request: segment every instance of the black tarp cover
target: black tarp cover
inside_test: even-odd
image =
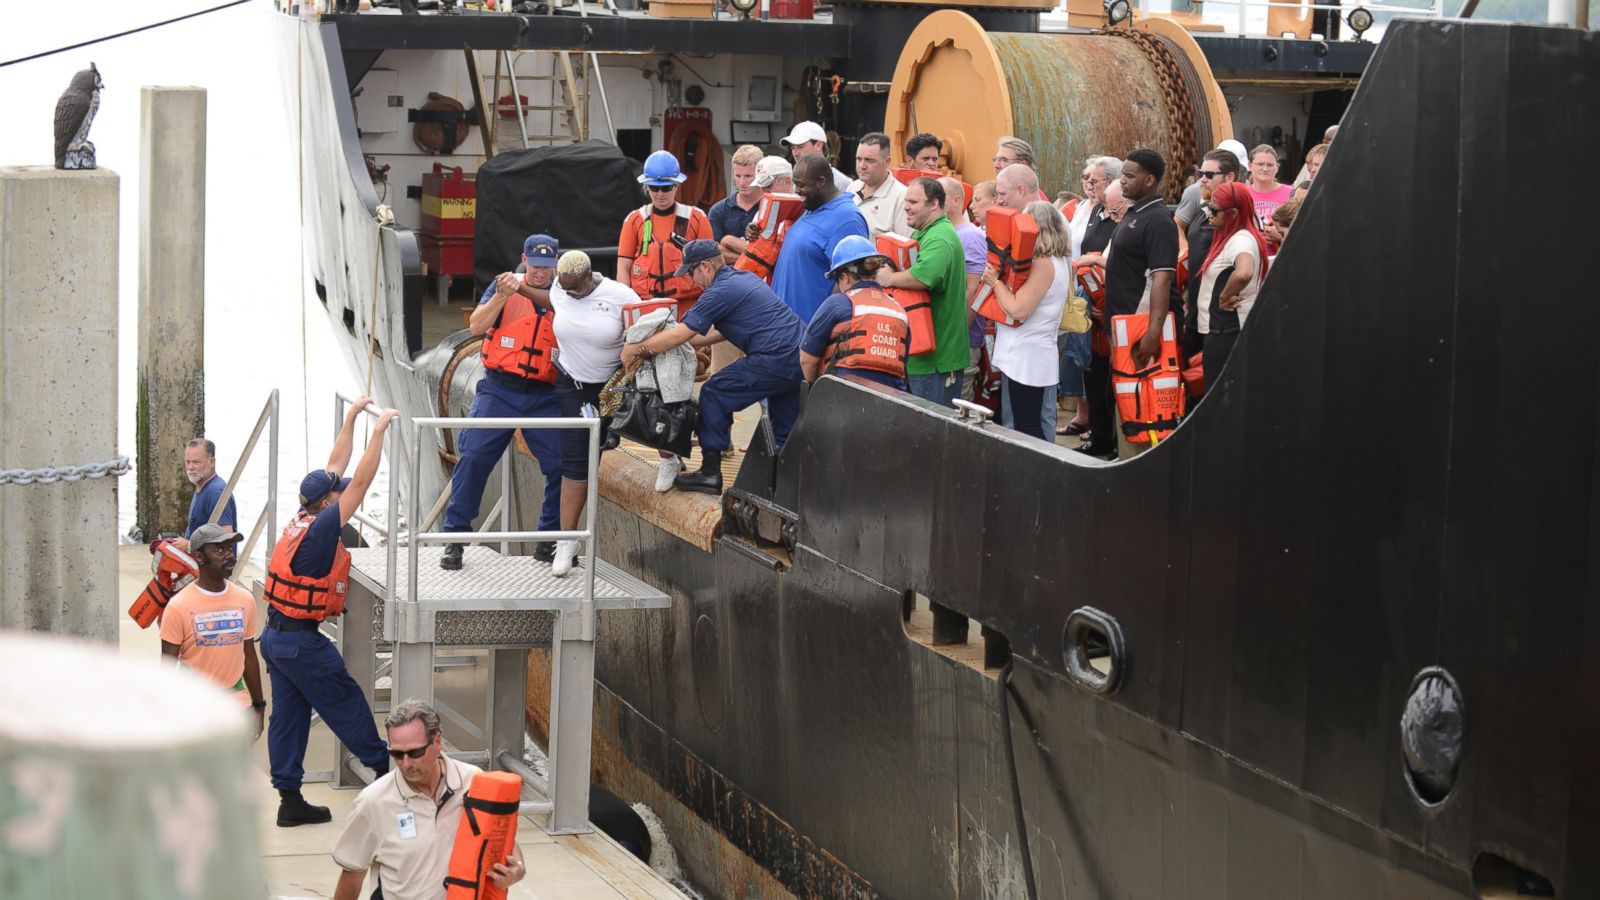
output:
[[[630,211],[648,202],[637,180],[641,164],[624,156],[616,146],[595,139],[574,144],[501,152],[483,164],[476,175],[477,215],[474,249],[474,278],[480,292],[499,273],[514,270],[520,261],[522,243],[530,233],[547,233],[557,238],[563,250],[584,248],[594,259],[596,271],[609,275],[615,271],[615,251],[622,222]]]

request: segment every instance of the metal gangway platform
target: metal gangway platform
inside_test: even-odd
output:
[[[589,478],[583,519],[577,531],[509,531],[515,440],[509,444],[499,463],[501,501],[484,521],[499,520],[501,531],[434,532],[415,514],[401,528],[399,479],[406,477],[411,510],[426,509],[419,501],[421,459],[435,459],[434,438],[444,429],[582,429],[588,432],[589,471],[598,474],[599,420],[590,418],[462,418],[428,417],[395,422],[386,436],[386,457],[390,462],[388,507],[383,522],[358,513],[361,523],[382,534],[382,545],[352,549],[352,581],[337,641],[350,672],[376,711],[379,679],[389,676],[391,700],[424,699],[438,708],[456,747],[451,756],[491,768],[516,772],[544,799],[523,802],[523,813],[546,813],[549,833],[574,834],[588,831],[596,624],[599,614],[669,607],[669,596],[595,556],[598,475]],[[523,763],[527,673],[530,650],[549,649],[552,669],[547,780]],[[542,540],[582,540],[578,565],[565,577],[554,577],[549,563],[510,550]],[[478,711],[457,708],[435,693],[437,672],[471,669],[462,682],[482,703]],[[337,743],[330,780],[337,786],[358,787],[371,780],[371,772]],[[447,572],[438,565],[445,543],[466,543],[463,569]],[[349,397],[336,398],[336,420],[342,421]],[[409,432],[405,453],[398,453],[400,432]],[[475,740],[481,748],[458,746]]]

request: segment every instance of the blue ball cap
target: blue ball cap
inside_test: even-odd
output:
[[[525,240],[523,252],[527,265],[532,267],[553,268],[557,265],[557,260],[559,256],[559,243],[555,238],[544,234],[535,234],[530,236]]]
[[[302,479],[299,492],[302,505],[307,506],[320,500],[333,490],[344,491],[352,480],[348,477],[340,478],[330,471],[317,470],[309,473]]]
[[[707,239],[698,239],[688,242],[685,246],[682,253],[682,265],[673,273],[674,277],[688,274],[694,265],[711,258],[720,256],[721,252],[714,241]]]

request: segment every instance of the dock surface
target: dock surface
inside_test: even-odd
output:
[[[510,900],[682,900],[684,895],[654,871],[599,831],[581,835],[550,836],[543,828],[545,815],[521,817],[517,842],[525,858],[528,876],[508,892]],[[328,806],[334,815],[331,823],[279,829],[275,823],[277,797],[268,777],[266,742],[263,738],[252,746],[252,782],[258,790],[257,818],[260,849],[267,881],[266,896],[276,899],[331,898],[341,870],[329,855],[358,791],[335,789],[327,784],[306,784],[302,790],[309,803]],[[119,595],[131,600],[150,579],[149,552],[144,545],[119,546]],[[144,631],[124,616],[120,623],[119,652],[158,664],[161,646],[156,626]],[[312,770],[332,759],[332,736],[319,721],[313,726],[307,756]],[[250,584],[259,574],[259,567],[250,566],[243,583]],[[370,878],[361,895],[365,898],[375,886]],[[265,684],[270,704],[270,686]]]

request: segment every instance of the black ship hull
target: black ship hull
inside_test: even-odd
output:
[[[826,378],[816,385],[782,458],[768,456],[759,435],[706,551],[612,498],[600,514],[601,556],[672,594],[671,611],[602,622],[596,779],[687,826],[679,845],[692,876],[729,895],[944,898],[1027,897],[1024,847],[1038,897],[1474,897],[1506,884],[1573,897],[1600,896],[1600,785],[1590,770],[1600,724],[1600,358],[1593,348],[1600,317],[1580,250],[1594,245],[1588,206],[1553,185],[1600,141],[1600,44],[1593,35],[1553,29],[1434,22],[1391,27],[1223,378],[1167,442],[1131,462],[1103,464],[872,386]],[[419,414],[462,394],[429,362],[379,365],[391,396]],[[1460,744],[1402,728],[1421,678],[1438,669],[1460,719],[1422,712],[1422,726],[1464,725]],[[517,475],[530,499],[538,475],[525,465]],[[1527,191],[1548,162],[1551,191]]]

